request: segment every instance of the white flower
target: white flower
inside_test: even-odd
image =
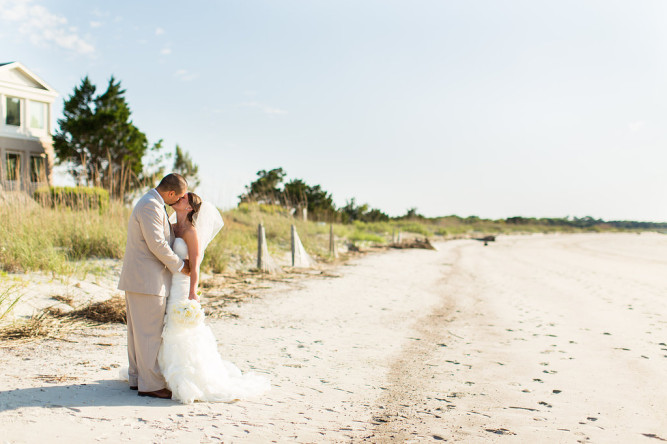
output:
[[[195,327],[203,322],[205,315],[200,303],[194,300],[190,300],[188,299],[177,304],[170,309],[170,319],[175,323],[184,327]]]

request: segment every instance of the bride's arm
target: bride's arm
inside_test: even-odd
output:
[[[188,247],[188,251],[190,267],[190,288],[189,299],[200,301],[196,293],[199,278],[200,254],[199,241],[196,229],[191,229],[183,233],[183,238]]]

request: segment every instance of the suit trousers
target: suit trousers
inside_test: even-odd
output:
[[[162,296],[130,292],[126,291],[127,328],[129,372],[129,386],[138,386],[138,390],[142,392],[156,391],[166,387],[166,383],[158,365],[158,355],[162,340],[161,336],[163,328],[166,305],[166,297]]]

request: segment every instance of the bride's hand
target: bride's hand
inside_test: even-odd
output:
[[[198,302],[200,302],[200,300],[197,294],[193,293],[190,293],[188,300],[194,300]]]

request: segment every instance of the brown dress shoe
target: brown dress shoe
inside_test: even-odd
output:
[[[164,399],[171,399],[172,395],[171,391],[165,388],[159,390],[150,392],[143,392],[139,391],[137,396],[143,396],[159,398]]]

